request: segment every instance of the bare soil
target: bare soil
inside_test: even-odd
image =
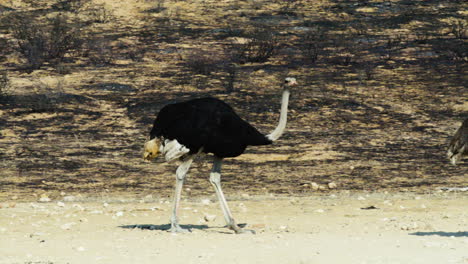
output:
[[[65,196],[63,200],[44,203],[1,203],[0,216],[0,263],[198,263],[410,263],[468,263],[468,193],[449,193],[440,191],[429,194],[401,193],[355,193],[339,192],[328,195],[314,195],[303,197],[265,196],[248,196],[244,194],[229,202],[237,221],[258,232],[254,235],[247,234],[237,235],[224,227],[224,221],[217,203],[214,199],[194,199],[183,201],[180,214],[182,226],[190,229],[192,233],[174,234],[167,232],[170,209],[169,201],[148,196],[137,200],[107,197],[91,198]]]
[[[468,160],[454,166],[447,161],[446,151],[449,140],[468,113],[467,46],[467,4],[463,1],[333,1],[209,0],[205,1],[93,0],[5,0],[0,5],[0,263],[259,263],[468,263],[467,193],[440,192],[440,187],[468,187]],[[160,160],[147,164],[142,158],[142,148],[157,112],[168,103],[199,97],[212,96],[225,100],[246,120],[266,134],[277,125],[282,80],[287,76],[295,77],[300,85],[292,93],[286,134],[274,145],[247,149],[243,156],[226,160],[223,166],[222,184],[237,220],[258,231],[256,235],[233,235],[225,227],[208,180],[211,157],[200,157],[194,163],[184,188],[181,223],[192,229],[192,233],[174,235],[166,232],[174,183],[175,164],[167,164]],[[70,25],[79,29],[80,46],[34,69],[20,47],[21,40],[11,28],[15,17],[34,18],[26,29],[60,15],[68,17]],[[254,40],[256,29],[263,29],[277,40],[275,53],[264,62],[232,62],[231,55],[239,45]],[[204,221],[205,214],[217,217],[214,221]],[[315,59],[309,53],[315,49],[318,53]]]

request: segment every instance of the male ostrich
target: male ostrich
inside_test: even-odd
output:
[[[466,119],[465,119],[460,128],[458,128],[449,145],[447,155],[453,165],[456,165],[457,162],[465,156],[468,156],[468,118]]]
[[[176,170],[176,182],[170,232],[187,232],[178,224],[178,210],[183,182],[191,164],[196,155],[202,153],[212,153],[214,157],[212,169],[210,175],[210,182],[215,190],[228,227],[238,233],[253,232],[255,231],[240,228],[233,218],[220,185],[221,173],[221,166],[223,158],[240,156],[248,146],[267,145],[278,139],[282,134],[285,128],[287,120],[287,110],[290,92],[289,87],[297,85],[295,78],[287,77],[283,89],[279,123],[275,130],[268,135],[263,135],[251,125],[239,117],[229,105],[218,99],[210,97],[190,100],[185,102],[170,104],[162,108],[154,122],[150,135],[150,140],[145,143],[143,158],[147,161],[153,159],[160,153],[165,156],[165,160],[169,162],[177,159],[182,162]]]

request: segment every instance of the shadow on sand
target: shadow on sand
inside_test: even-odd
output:
[[[133,225],[127,225],[119,226],[120,228],[129,229],[134,229],[149,230],[153,230],[168,231],[172,225],[168,224],[158,225],[148,224],[137,224]],[[202,230],[210,228],[206,225],[181,225],[182,228],[190,230],[193,229],[197,229]]]
[[[468,231],[450,232],[437,231],[433,232],[418,232],[410,233],[410,235],[423,236],[432,236],[451,237],[468,237]]]

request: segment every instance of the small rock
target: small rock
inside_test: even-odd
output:
[[[10,202],[9,204],[9,208],[15,208],[16,207],[16,203],[14,202]]]
[[[201,202],[203,205],[208,205],[212,202],[208,199],[202,199]]]
[[[79,247],[77,247],[76,250],[81,252],[86,250],[85,249],[85,248],[81,246]]]
[[[385,200],[383,203],[383,204],[391,206],[392,205],[394,204],[388,200]]]
[[[103,211],[99,210],[94,210],[89,213],[91,214],[103,214]]]
[[[108,207],[109,205],[106,201],[104,204],[103,202],[103,207]]]
[[[81,205],[77,204],[73,204],[72,207],[75,208],[79,209],[79,210],[83,211],[84,209]]]
[[[205,214],[204,216],[204,220],[207,222],[211,222],[215,220],[216,219],[216,215]]]
[[[13,200],[17,200],[18,198],[19,197],[15,195],[10,198]]]
[[[63,197],[63,201],[68,202],[72,202],[76,200],[76,197],[74,196],[68,195],[70,196],[65,196]]]
[[[318,209],[313,212],[320,213],[322,213],[326,212],[322,209]]]
[[[115,216],[120,217],[124,215],[125,214],[121,211],[117,212],[116,212]]]
[[[316,191],[317,190],[319,190],[319,185],[317,183],[313,182],[311,183],[310,184],[311,188]]]
[[[337,184],[334,182],[330,182],[329,184],[328,182],[328,187],[329,189],[333,189],[337,188]]]
[[[58,203],[57,201],[57,206],[62,207],[66,206],[65,205],[65,203],[59,201]]]
[[[366,200],[366,198],[362,196],[360,196],[356,199],[361,201]]]
[[[319,188],[318,189],[322,191],[327,189],[324,187],[326,186],[319,185]]]
[[[42,209],[45,207],[34,203],[30,203],[30,206],[35,209]]]
[[[71,223],[67,223],[60,226],[62,228],[60,229],[67,230],[71,229],[71,227],[77,224],[74,222],[69,222]]]
[[[44,195],[43,195],[39,198],[38,202],[45,202],[43,203],[47,202],[50,202],[51,200],[48,196]]]
[[[251,196],[249,194],[245,193],[244,193],[240,195],[242,196],[241,197],[245,199],[247,199]]]
[[[241,203],[240,202],[238,206],[239,208],[242,212],[247,212],[248,210],[246,206],[244,205],[246,204]]]

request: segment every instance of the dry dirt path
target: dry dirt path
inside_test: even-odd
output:
[[[468,193],[435,192],[430,194],[400,193],[341,193],[303,197],[269,197],[249,196],[239,197],[229,202],[238,221],[257,231],[257,235],[236,235],[222,227],[224,222],[216,201],[202,198],[183,202],[180,222],[190,226],[193,232],[185,234],[172,234],[162,230],[166,228],[170,214],[170,202],[165,199],[156,199],[149,197],[138,199],[64,197],[63,201],[37,202],[2,202],[0,212],[0,263],[203,263],[426,263],[468,263]]]

